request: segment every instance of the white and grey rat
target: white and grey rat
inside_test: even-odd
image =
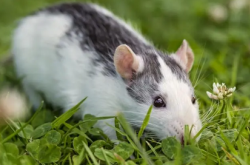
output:
[[[145,129],[153,134],[159,139],[163,139],[169,136],[176,136],[179,140],[183,139],[184,130],[184,126],[189,125],[192,130],[191,135],[194,136],[201,128],[201,123],[198,105],[194,95],[194,89],[189,79],[188,74],[192,67],[194,59],[193,52],[185,40],[176,52],[168,55],[155,48],[152,44],[130,26],[106,9],[95,4],[87,3],[62,3],[42,9],[28,16],[21,21],[14,33],[12,52],[14,56],[14,65],[18,76],[23,77],[22,84],[25,91],[34,107],[38,107],[42,99],[40,92],[51,105],[61,107],[66,111],[87,96],[87,100],[82,104],[79,115],[91,114],[97,116],[114,116],[118,112],[122,112],[130,124],[135,127],[140,127],[149,107],[153,105],[149,123]],[[102,128],[104,132],[112,139],[116,138],[115,131],[104,122],[114,125],[113,119],[107,120],[99,121],[96,126]]]

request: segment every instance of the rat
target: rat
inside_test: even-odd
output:
[[[96,4],[90,3],[62,3],[43,8],[23,18],[17,26],[13,34],[12,52],[15,70],[18,77],[23,77],[22,86],[31,103],[36,109],[44,98],[51,105],[62,108],[65,112],[86,97],[86,101],[81,105],[77,116],[82,117],[87,114],[91,114],[95,116],[115,116],[119,113],[123,113],[125,118],[133,128],[140,128],[150,106],[153,105],[150,119],[145,131],[150,132],[150,136],[161,140],[167,137],[174,136],[179,140],[183,140],[185,124],[192,128],[190,136],[194,137],[201,128],[202,124],[200,119],[198,102],[195,96],[193,87],[188,74],[194,63],[194,53],[185,38],[177,51],[173,53],[166,53],[158,49],[137,30],[107,9]],[[116,139],[115,130],[106,124],[114,125],[114,118],[97,122],[95,126],[100,128],[112,139]]]

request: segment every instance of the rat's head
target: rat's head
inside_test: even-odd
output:
[[[199,116],[198,104],[194,94],[194,89],[188,77],[188,73],[192,68],[194,57],[193,53],[185,39],[179,49],[173,54],[169,56],[157,51],[153,49],[144,50],[143,55],[134,53],[133,50],[126,45],[121,45],[117,47],[114,57],[114,63],[117,71],[124,80],[127,85],[127,91],[133,103],[133,109],[126,110],[124,113],[128,121],[135,127],[140,127],[150,105],[153,105],[149,123],[147,126],[146,131],[152,133],[152,135],[159,139],[163,139],[169,136],[175,136],[180,140],[183,138],[185,125],[189,125],[189,128],[192,128],[191,136],[194,136],[201,128],[201,122]]]

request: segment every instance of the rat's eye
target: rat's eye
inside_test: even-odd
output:
[[[194,105],[196,103],[196,99],[193,95],[191,100]]]
[[[159,108],[162,107],[166,107],[166,105],[164,101],[161,97],[157,96],[154,101],[154,103],[153,103],[155,107]]]

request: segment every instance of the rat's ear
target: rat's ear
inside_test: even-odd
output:
[[[114,56],[114,63],[116,70],[121,76],[123,78],[127,79],[131,79],[133,75],[134,72],[137,73],[142,71],[144,66],[144,63],[141,57],[137,55],[132,51],[130,47],[124,44],[122,44],[116,48]]]
[[[194,59],[194,54],[187,41],[184,39],[181,46],[179,48],[176,52],[174,56],[173,54],[173,58],[176,59],[176,60],[188,74],[189,70],[190,71],[193,65]]]

